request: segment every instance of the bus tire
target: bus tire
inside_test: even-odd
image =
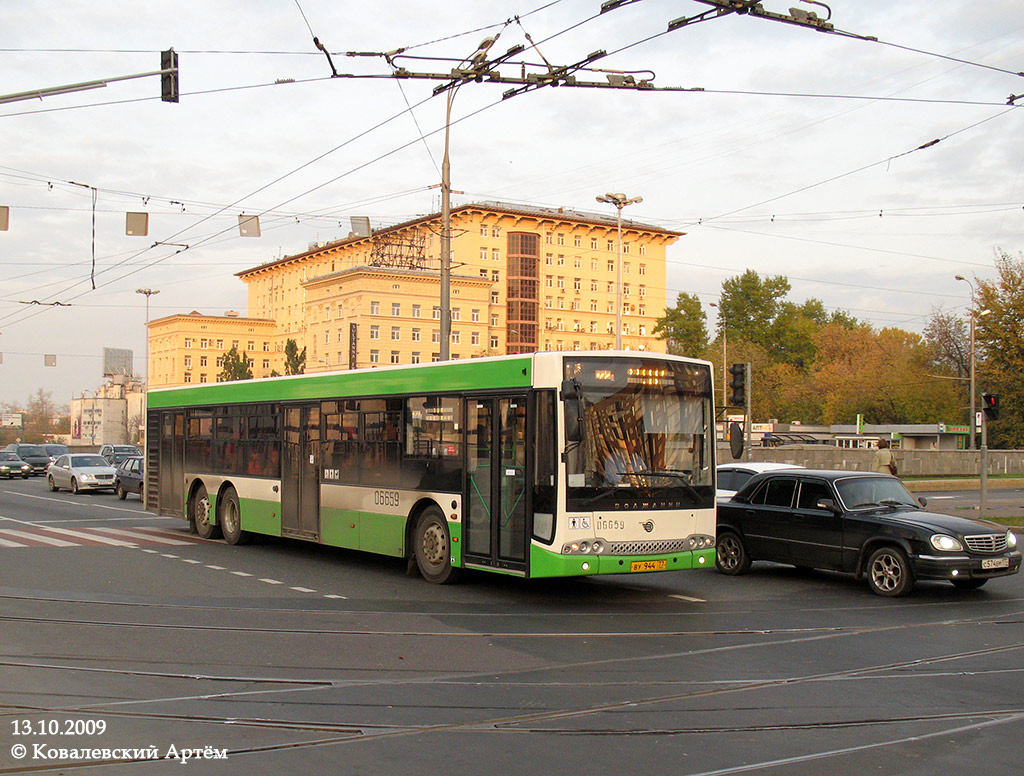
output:
[[[459,570],[451,565],[451,539],[445,516],[437,506],[430,506],[419,515],[413,534],[413,553],[421,575],[426,581],[436,584],[444,584],[456,581]]]
[[[200,484],[193,492],[189,502],[189,520],[195,527],[196,532],[202,539],[218,539],[222,534],[220,526],[210,522],[210,505],[207,491],[204,485]]]
[[[229,487],[224,492],[218,502],[218,522],[225,540],[228,544],[237,545],[248,544],[251,540],[252,536],[250,532],[242,530],[241,523],[240,505],[237,493],[233,487]]]

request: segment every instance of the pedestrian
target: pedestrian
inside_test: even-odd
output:
[[[897,475],[897,466],[889,441],[885,439],[878,440],[878,449],[875,455],[874,462],[874,471],[881,473]]]

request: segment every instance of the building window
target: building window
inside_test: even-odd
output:
[[[500,300],[498,291],[492,291],[490,295],[490,300],[491,304],[498,304]]]
[[[208,366],[208,358],[206,355],[202,355],[201,357],[200,355],[200,367],[204,367]]]
[[[270,360],[268,359],[263,359],[262,364],[262,368],[266,370],[270,368]]]
[[[416,351],[411,354],[411,364],[417,364],[421,363],[421,356],[420,352]]]
[[[396,365],[400,363],[399,351],[395,350],[390,351],[390,363]]]
[[[606,244],[607,250],[607,251],[611,252],[615,251],[615,242],[612,240],[607,240]]]
[[[479,323],[481,319],[480,316],[480,309],[473,309],[471,312],[471,321]]]
[[[471,345],[480,345],[480,337],[479,332],[475,331],[471,333]]]
[[[192,346],[192,338],[188,337],[187,336],[184,340],[184,347],[187,348],[191,348]]]
[[[646,289],[645,285],[639,285],[638,290],[639,297],[642,299],[645,298],[646,294]]]
[[[255,342],[253,341],[248,341],[247,344],[247,351],[255,351]]]
[[[417,304],[413,304],[412,309],[412,318],[421,318],[421,305]]]
[[[577,269],[581,268],[582,264],[581,258],[577,255],[574,259],[574,268],[578,268]]]
[[[611,294],[616,292],[615,291],[615,286],[614,282],[608,280],[607,285],[607,293]]]
[[[370,306],[370,315],[380,315],[380,305],[379,301],[371,301]]]
[[[200,341],[200,348],[203,349],[207,349],[209,346],[209,340],[206,338],[202,338]]]
[[[217,356],[216,361],[215,363],[217,368],[223,368],[225,363],[224,357],[222,354],[221,356]]]
[[[640,264],[639,267],[639,273],[642,277],[646,275],[646,265],[644,264]]]
[[[491,349],[497,349],[499,345],[499,338],[496,336],[490,336],[490,345]]]
[[[578,248],[582,247],[582,240],[581,236],[575,234],[574,239],[574,247]]]
[[[239,344],[240,344],[238,340],[233,340],[232,342],[232,346],[230,346],[236,350],[239,348]]]
[[[553,266],[554,262],[554,257],[552,253],[545,253],[545,266]]]
[[[451,344],[457,345],[461,343],[461,339],[460,332],[454,330],[451,334]]]
[[[484,237],[488,236],[488,229],[487,225],[483,224],[481,224],[480,229],[480,235]]]
[[[626,274],[630,274],[630,269],[631,267],[630,262],[623,262],[623,273]]]
[[[497,283],[495,282],[499,282],[500,276],[499,271],[497,270],[492,270],[491,273],[491,281]]]
[[[565,281],[564,277],[559,276],[557,282],[557,286],[560,290],[565,288]]]
[[[597,250],[598,248],[598,239],[592,237],[590,242],[591,244],[591,249],[593,250]]]
[[[441,320],[441,310],[440,306],[433,306],[432,311],[432,318],[435,320]]]
[[[224,346],[224,340],[222,339],[217,339],[216,342],[216,349],[221,350],[223,350]]]
[[[574,291],[578,293],[580,292],[582,287],[582,283],[581,278],[574,278],[573,287],[574,285]]]
[[[411,338],[413,342],[417,342],[421,341],[421,330],[418,328],[413,328],[411,332]]]
[[[401,304],[397,302],[393,302],[391,306],[391,313],[393,317],[401,317]]]
[[[379,350],[371,349],[369,353],[369,361],[371,364],[375,364],[379,363]]]
[[[630,242],[626,241],[624,241],[622,246],[622,250],[624,254],[628,254],[630,251]]]
[[[501,261],[501,255],[499,249],[492,249],[492,260],[496,262]]]
[[[400,341],[400,327],[391,327],[391,341]]]
[[[608,260],[607,265],[607,270],[610,274],[615,272],[615,264],[613,260]]]
[[[482,261],[486,261],[488,257],[488,248],[484,247],[480,247],[480,258]]]
[[[451,308],[451,320],[456,321],[461,320],[461,308]]]
[[[546,232],[545,235],[545,243],[548,244],[552,244],[553,242],[553,234],[550,232]]]
[[[623,296],[629,296],[630,294],[630,284],[628,283],[624,283],[622,289]]]
[[[183,382],[186,383],[191,383],[192,381],[192,376],[190,372],[185,372]]]
[[[493,226],[492,229],[492,237],[496,237],[494,238],[500,237],[501,231],[499,226]]]
[[[370,325],[370,340],[380,340],[380,327],[377,325]]]
[[[596,313],[598,310],[598,302],[595,300],[591,300],[590,305],[590,311]]]
[[[328,328],[324,333],[324,343],[329,345],[330,341],[330,331]]]
[[[547,309],[551,309],[553,306],[553,298],[549,296],[546,296],[544,302],[544,307]]]
[[[643,244],[642,243],[639,247],[639,255],[644,256],[646,255],[647,251],[647,246]]]
[[[431,343],[440,343],[441,340],[440,335],[440,330],[434,329],[431,334]]]
[[[192,358],[189,354],[184,357],[184,367],[189,370],[192,366]]]

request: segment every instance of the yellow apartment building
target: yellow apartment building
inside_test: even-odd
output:
[[[186,314],[177,314],[153,320],[148,323],[150,360],[149,369],[149,381],[152,388],[216,382],[223,367],[223,356],[233,346],[247,358],[254,377],[268,377],[273,369],[283,374],[283,344],[276,343],[276,323],[272,320],[262,320],[242,317],[234,311],[222,316],[205,315],[194,311]]]
[[[189,315],[170,316],[150,323],[152,386],[216,380],[219,370],[211,360],[237,342],[252,359],[254,378],[283,372],[283,346],[289,338],[306,349],[306,372],[433,361],[440,358],[440,213],[308,248],[305,252],[246,269],[236,275],[248,286],[248,318]],[[614,347],[617,303],[622,302],[622,346],[626,349],[664,351],[665,344],[651,333],[666,307],[666,248],[683,234],[625,219],[622,225],[621,290],[617,284],[618,231],[615,216],[485,201],[452,209],[451,355],[452,359],[548,350],[596,350]],[[200,370],[195,358],[207,355],[207,367]]]

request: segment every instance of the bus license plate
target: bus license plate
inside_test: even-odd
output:
[[[657,560],[655,561],[646,561],[632,562],[630,568],[630,572],[646,572],[666,570],[667,568],[667,560]]]
[[[1009,564],[1009,558],[995,558],[993,559],[982,559],[982,569],[991,569],[1008,568]]]

